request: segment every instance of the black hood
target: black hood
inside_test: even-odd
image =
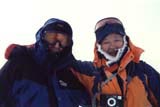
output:
[[[37,31],[36,36],[36,41],[40,41],[44,35],[44,31],[53,31],[65,33],[71,38],[72,38],[72,29],[70,25],[65,21],[58,19],[54,18],[50,18],[52,19],[47,20],[41,28]]]
[[[72,47],[73,43],[72,36],[72,29],[70,25],[66,22],[62,20],[54,18],[50,18],[52,19],[47,20],[41,28],[37,31],[36,36],[36,41],[35,46],[33,51],[34,57],[37,63],[41,64],[46,63],[52,63],[52,67],[54,64],[56,67],[65,65],[71,62],[74,58],[72,54]],[[54,54],[49,52],[48,49],[48,48],[44,42],[42,38],[43,38],[45,30],[46,31],[54,31],[68,34],[66,35],[67,37],[68,35],[71,40],[71,42],[69,46],[64,49],[65,50],[60,53],[56,54]]]

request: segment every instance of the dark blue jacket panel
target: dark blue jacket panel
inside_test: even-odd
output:
[[[148,84],[151,91],[152,91],[158,102],[158,105],[160,105],[160,75],[153,67],[148,64],[144,62],[141,62],[141,64],[144,68],[143,71],[147,76],[148,80]]]
[[[87,93],[82,85],[74,76],[71,72],[69,66],[64,69],[62,69],[59,71],[54,71],[54,69],[51,69],[45,66],[43,66],[36,64],[34,60],[30,57],[18,56],[20,57],[9,59],[7,62],[2,68],[0,72],[0,107],[77,107],[80,105],[88,105],[89,101],[89,97]]]

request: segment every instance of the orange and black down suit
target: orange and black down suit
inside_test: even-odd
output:
[[[142,49],[135,46],[134,46],[128,38],[129,48],[130,48],[125,54],[119,63],[114,64],[109,67],[105,65],[106,61],[104,58],[100,58],[95,47],[95,55],[94,64],[95,68],[94,69],[92,63],[89,64],[88,62],[84,63],[85,62],[77,62],[79,63],[74,66],[79,66],[79,68],[81,72],[77,72],[73,71],[74,74],[87,89],[92,97],[92,106],[101,107],[107,106],[101,100],[103,100],[102,95],[111,96],[115,95],[118,96],[122,96],[123,102],[122,100],[123,105],[121,106],[126,107],[160,107],[160,76],[158,72],[154,70],[151,66],[142,61],[139,60],[140,56],[143,51]]]

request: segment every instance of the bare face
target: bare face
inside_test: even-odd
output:
[[[104,38],[105,39],[101,42],[101,46],[102,50],[112,56],[116,56],[118,51],[118,49],[122,48],[124,43],[123,41],[123,37],[121,35],[114,33],[112,33],[110,34]]]
[[[69,37],[68,36],[68,35],[62,33],[52,32],[46,32],[46,35],[44,36],[44,40],[48,42],[49,46],[49,50],[52,52],[57,52],[55,53],[63,51],[63,49],[69,45],[70,41]]]

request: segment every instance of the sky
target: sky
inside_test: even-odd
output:
[[[138,46],[144,49],[144,53],[142,55],[141,59],[145,61],[158,71],[160,72],[160,26],[159,28],[160,22],[160,0],[0,0],[0,49],[0,67],[2,67],[6,61],[4,57],[4,53],[7,46],[13,43],[24,45],[31,44],[35,42],[35,34],[40,27],[44,24],[44,22],[50,18],[57,18],[62,19],[70,23],[73,29],[73,38],[74,42],[73,49],[73,53],[77,59],[83,60],[87,60],[92,61],[94,56],[93,52],[95,40],[94,28],[97,21],[103,18],[108,17],[117,17],[122,21],[125,28],[127,34],[130,38],[133,43]]]

